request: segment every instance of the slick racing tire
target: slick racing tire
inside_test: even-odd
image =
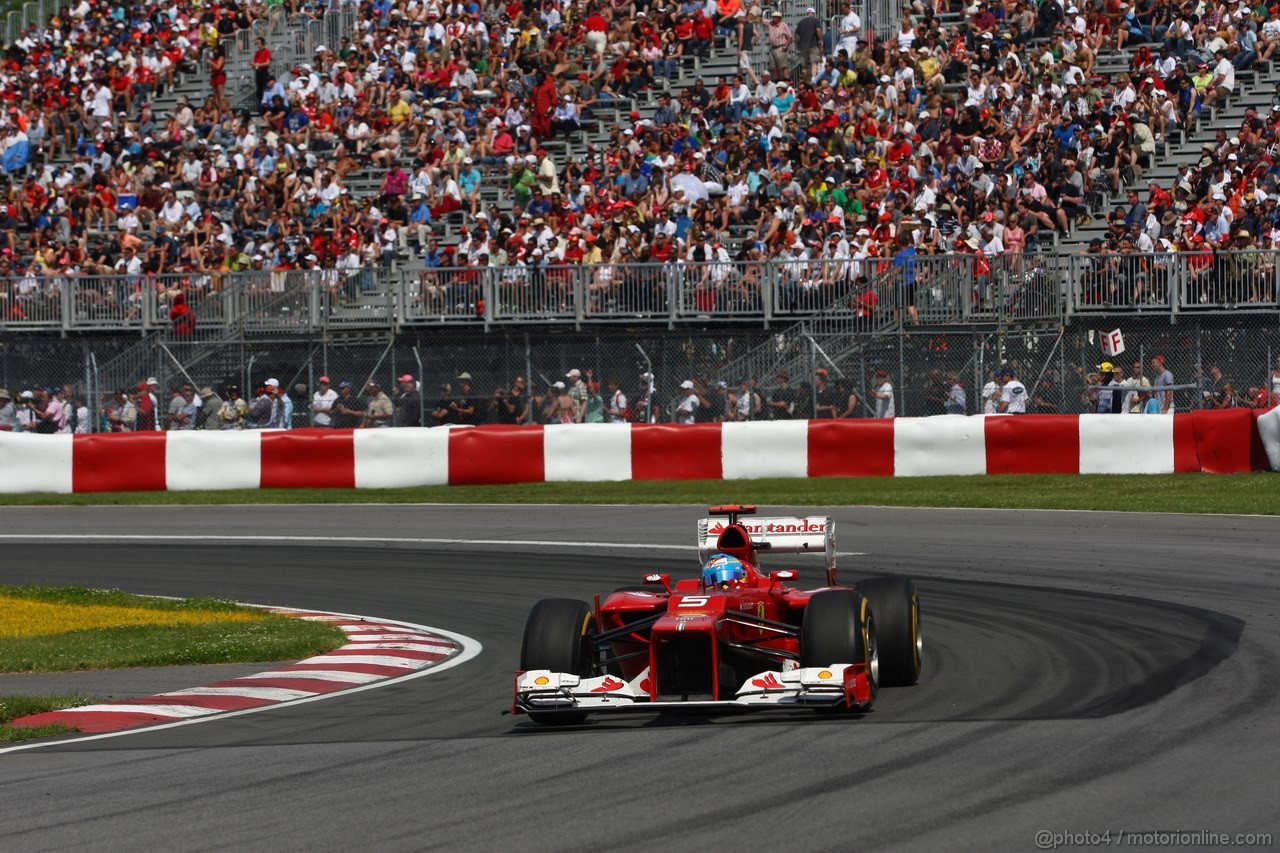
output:
[[[876,627],[880,659],[880,683],[884,686],[908,686],[916,684],[921,672],[923,642],[920,625],[919,597],[913,582],[905,576],[885,576],[861,580],[854,588],[869,600]]]
[[[803,615],[800,634],[800,651],[801,665],[805,667],[824,667],[836,664],[863,663],[868,665],[871,685],[871,699],[858,710],[866,711],[874,702],[879,683],[879,670],[876,627],[872,611],[866,598],[856,590],[835,589],[817,592],[810,599]]]
[[[526,622],[521,648],[520,665],[521,670],[542,669],[588,677],[592,669],[592,650],[591,637],[594,632],[591,609],[585,602],[568,599],[544,599],[535,604]],[[555,725],[577,724],[586,719],[586,713],[571,711],[547,711],[543,712],[529,712],[530,719],[539,723]]]

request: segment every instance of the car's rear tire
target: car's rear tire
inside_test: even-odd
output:
[[[591,609],[585,602],[568,599],[544,599],[535,604],[526,622],[521,648],[520,667],[523,671],[540,669],[589,677],[593,666],[591,636],[594,632]],[[541,724],[562,725],[581,723],[586,717],[586,713],[574,711],[546,711],[542,712],[529,712],[530,719]]]
[[[871,698],[858,709],[866,711],[874,702],[879,682],[876,628],[872,611],[866,598],[856,590],[834,589],[817,592],[810,598],[803,615],[800,634],[800,649],[801,665],[807,667],[860,663],[867,665],[871,687]]]
[[[916,684],[921,673],[923,644],[920,623],[919,596],[911,579],[904,576],[885,576],[861,580],[854,588],[869,599],[877,633],[880,658],[880,683],[884,686],[908,686]]]

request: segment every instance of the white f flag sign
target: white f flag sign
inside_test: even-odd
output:
[[[1102,349],[1105,356],[1112,357],[1117,356],[1123,353],[1125,349],[1124,339],[1121,330],[1117,329],[1105,334],[1102,339]]]

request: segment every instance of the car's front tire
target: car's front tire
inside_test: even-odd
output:
[[[885,686],[908,686],[916,684],[921,674],[923,642],[920,625],[919,597],[913,582],[905,576],[884,576],[861,580],[854,587],[869,600],[876,627],[879,646],[881,684]]]
[[[594,631],[590,606],[581,601],[569,599],[544,599],[535,604],[526,622],[521,648],[520,665],[521,670],[546,670],[589,677],[593,667],[591,636]],[[581,723],[586,717],[586,713],[574,711],[537,711],[528,713],[531,720],[542,724],[563,725]]]
[[[863,595],[855,590],[843,589],[818,591],[810,598],[803,615],[800,636],[801,666],[810,667],[860,663],[866,665],[871,686],[870,698],[857,709],[865,712],[874,703],[879,683],[876,627],[869,603]]]

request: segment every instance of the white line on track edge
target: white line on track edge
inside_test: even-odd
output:
[[[163,542],[174,541],[189,543],[204,542],[325,543],[368,544],[383,543],[396,544],[511,546],[534,547],[599,548],[660,551],[698,551],[697,545],[649,543],[626,543],[591,541],[496,539],[395,537],[321,536],[288,535],[180,534],[121,534],[99,533],[71,534],[26,534],[2,533],[0,541],[38,541],[57,540],[114,542],[121,541]],[[837,551],[836,556],[867,556],[867,552]]]
[[[80,509],[107,510],[131,510],[140,507],[169,510],[197,510],[285,508],[367,508],[376,509],[421,507],[466,509],[539,508],[578,509],[678,509],[688,507],[705,507],[705,504],[653,503],[586,503],[580,504],[531,502],[527,503],[483,502],[391,502],[358,501],[346,502],[223,503],[109,504],[32,504],[8,505],[0,502],[0,511],[23,510],[55,511]],[[1007,507],[977,507],[879,504],[827,504],[781,504],[773,508],[780,510],[796,508],[805,510],[840,509],[844,510],[877,509],[920,511],[943,510],[994,512],[1076,513],[1140,515],[1178,515],[1239,518],[1275,518],[1280,516],[1273,513],[1241,513],[1108,509]],[[1081,476],[1111,477],[1105,474]],[[1179,475],[1149,475],[1166,477]],[[0,501],[7,495],[0,493]],[[18,495],[35,493],[12,493]]]
[[[395,684],[441,672],[466,662],[478,656],[483,648],[479,641],[461,634],[428,626],[398,620],[377,618],[346,613],[324,611],[307,608],[287,608],[275,607],[274,610],[295,610],[299,612],[320,613],[354,619],[399,625],[449,638],[458,644],[460,649],[458,654],[436,665],[418,671],[376,682],[322,694],[251,708],[119,731],[72,737],[64,740],[45,741],[0,748],[0,755],[39,748],[62,746],[157,731],[236,717],[348,695]]]

